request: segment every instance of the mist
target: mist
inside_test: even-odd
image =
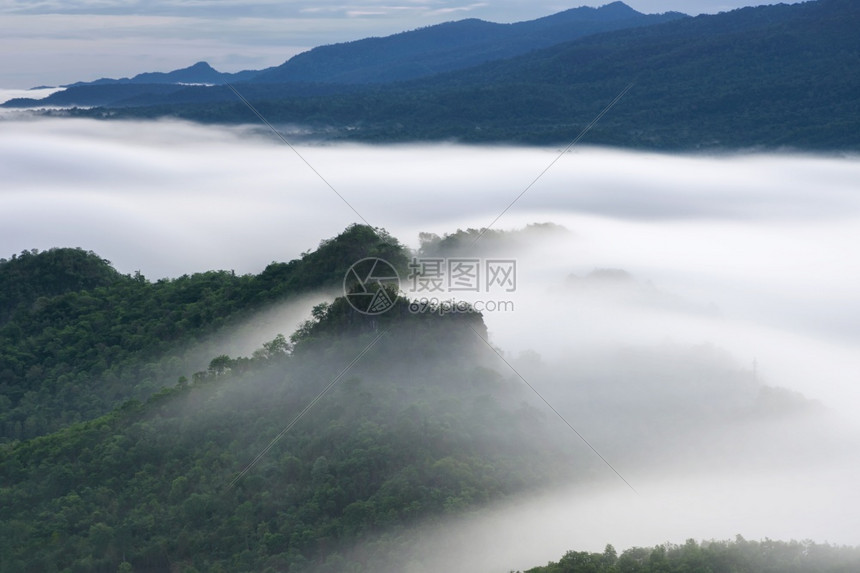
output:
[[[123,273],[142,272],[149,280],[214,269],[258,274],[271,261],[291,260],[355,222],[381,227],[415,250],[420,232],[443,234],[467,228],[521,229],[534,222],[553,222],[569,232],[540,235],[493,251],[493,256],[517,259],[516,292],[456,294],[461,300],[511,300],[508,312],[484,312],[491,340],[511,365],[498,361],[495,369],[514,380],[524,377],[631,480],[637,496],[608,471],[588,492],[566,488],[488,509],[486,513],[422,530],[429,547],[445,547],[458,538],[487,540],[470,544],[472,553],[448,552],[479,570],[505,570],[542,564],[569,549],[599,550],[608,542],[619,547],[734,536],[796,538],[857,544],[857,473],[854,413],[860,408],[860,293],[860,206],[858,158],[757,152],[716,155],[671,155],[585,147],[563,154],[555,148],[473,147],[454,144],[387,146],[302,144],[295,152],[258,127],[205,127],[176,122],[96,122],[85,120],[6,120],[0,121],[0,258],[31,248],[82,247],[107,258]],[[815,413],[702,429],[718,445],[700,460],[691,444],[670,443],[670,454],[649,464],[635,458],[623,430],[612,400],[622,394],[641,407],[641,423],[660,430],[657,403],[666,399],[691,416],[719,397],[727,381],[738,384],[737,398],[753,409],[762,386],[783,387],[819,404]],[[248,351],[279,332],[287,334],[318,300],[312,296],[231,337],[229,350]],[[763,445],[765,437],[774,448],[765,465],[756,464],[762,450],[728,447],[730,443]],[[684,393],[683,380],[703,381],[694,390]],[[425,570],[451,569],[438,561]],[[669,384],[673,369],[686,375]]]
[[[666,474],[639,482],[642,490],[639,496],[613,488],[571,487],[497,506],[470,516],[423,527],[414,535],[421,538],[420,548],[413,553],[410,573],[440,571],[488,571],[503,572],[526,569],[558,560],[567,550],[599,552],[610,542],[617,550],[668,543],[682,544],[687,538],[700,541],[733,539],[741,534],[748,539],[807,539],[812,529],[820,539],[833,544],[856,544],[856,537],[851,534],[860,524],[846,509],[860,503],[856,492],[846,487],[834,490],[829,485],[860,477],[855,466],[850,471],[807,469],[795,473],[717,474],[710,477]],[[380,568],[372,560],[368,566],[374,570],[394,573],[395,569]]]

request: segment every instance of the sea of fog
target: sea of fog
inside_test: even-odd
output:
[[[384,228],[413,249],[421,232],[442,234],[468,228],[520,229],[533,222],[552,222],[568,230],[536,237],[512,251],[492,255],[517,261],[515,292],[455,293],[459,300],[514,303],[504,311],[484,312],[492,342],[514,364],[524,356],[546,363],[617,347],[712,346],[762,383],[790,388],[822,403],[850,428],[860,405],[860,184],[859,158],[756,152],[719,155],[674,155],[582,147],[563,153],[557,148],[479,147],[450,144],[386,146],[302,145],[292,149],[257,127],[204,127],[178,122],[97,122],[85,120],[28,120],[6,113],[0,124],[0,258],[26,249],[71,246],[95,251],[124,273],[140,271],[150,280],[217,268],[257,274],[270,262],[290,260],[357,222]],[[427,535],[444,546],[451,531],[474,536],[495,528],[497,535],[474,547],[468,558],[493,570],[534,565],[560,556],[567,548],[600,550],[607,541],[619,547],[735,535],[809,538],[856,544],[858,498],[854,487],[860,468],[855,456],[841,456],[810,468],[798,460],[797,472],[683,477],[683,473],[637,475],[638,497],[609,474],[606,488],[585,496],[561,490]],[[298,315],[284,312],[288,322],[267,321],[259,341],[293,329]],[[588,275],[596,269],[624,270],[598,280]],[[523,537],[523,523],[535,540]]]

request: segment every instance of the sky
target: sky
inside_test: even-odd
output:
[[[41,86],[53,86],[108,77],[127,77],[150,71],[169,71],[204,61],[225,72],[276,66],[298,53],[320,45],[386,35],[443,22],[472,17],[497,22],[512,22],[536,18],[579,6],[599,6],[609,2],[541,0],[495,0],[491,2],[450,0],[405,0],[400,2],[365,0],[347,4],[341,1],[209,0],[190,1],[180,0],[130,1],[111,0],[50,0],[38,3],[25,0],[0,0],[0,88],[26,89]],[[628,0],[627,4],[643,13],[677,11],[692,15],[725,11],[748,5],[771,3],[761,0]]]

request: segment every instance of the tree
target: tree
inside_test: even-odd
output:
[[[220,355],[210,361],[208,368],[209,373],[216,376],[220,376],[230,371],[234,363],[233,359],[226,355]]]

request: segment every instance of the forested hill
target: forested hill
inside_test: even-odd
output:
[[[115,285],[129,277],[124,277],[111,267],[109,261],[102,259],[92,252],[86,252],[80,249],[62,249],[58,248],[41,253],[37,251],[25,251],[18,255],[13,255],[11,260],[0,259],[0,326],[4,325],[18,309],[31,307],[36,300],[43,297],[56,297],[70,292],[90,290]]]
[[[273,263],[258,275],[237,276],[230,271],[213,271],[152,282],[140,275],[121,275],[99,256],[79,249],[53,249],[44,252],[26,251],[0,262],[0,442],[30,438],[54,431],[66,425],[100,416],[128,398],[144,399],[163,386],[204,367],[208,355],[219,350],[209,342],[212,336],[272,304],[315,290],[338,288],[349,265],[365,256],[379,256],[392,261],[404,261],[404,251],[395,239],[366,227],[353,226],[337,237],[323,242],[317,250],[289,263]]]
[[[207,369],[141,402],[131,400],[107,416],[71,426],[53,434],[0,448],[0,547],[4,571],[304,571],[312,564],[332,573],[346,570],[343,556],[352,544],[386,532],[374,545],[374,556],[387,556],[398,571],[403,569],[404,531],[420,519],[460,512],[564,477],[585,479],[599,470],[594,456],[566,456],[545,417],[527,404],[525,391],[486,365],[495,356],[481,339],[487,335],[480,315],[412,314],[403,302],[377,319],[356,313],[342,298],[315,308],[314,316],[288,340],[278,336],[249,357],[215,356]],[[361,570],[360,562],[351,564],[349,570]]]
[[[97,255],[73,249],[23,253],[0,264],[3,285],[10,286],[0,333],[4,427],[11,432],[0,445],[0,553],[3,572],[317,571],[334,573],[420,570],[435,557],[422,529],[548,488],[599,485],[635,496],[625,478],[687,460],[687,472],[722,464],[735,470],[812,463],[833,452],[856,451],[856,444],[822,423],[821,410],[800,396],[764,386],[755,376],[707,346],[606,349],[606,353],[571,349],[559,361],[541,361],[535,354],[507,358],[491,342],[481,313],[416,312],[403,296],[381,316],[364,315],[328,290],[294,331],[277,335],[244,354],[228,353],[208,336],[235,337],[241,320],[267,305],[330,287],[342,294],[345,270],[364,257],[381,257],[401,268],[409,262],[401,243],[381,231],[356,224],[293,262],[270,264],[259,276],[214,272],[154,282],[118,273]],[[444,237],[421,235],[424,254],[458,253],[471,230]],[[565,420],[573,420],[610,458],[599,456]],[[494,232],[487,239],[506,247],[512,239]],[[537,398],[537,387],[552,404]]]
[[[665,544],[651,548],[636,547],[625,550],[619,556],[612,545],[607,545],[603,553],[592,553],[581,551],[569,551],[557,562],[552,562],[545,566],[529,569],[525,573],[676,573],[703,572],[808,573],[814,571],[820,573],[846,573],[860,570],[860,547],[843,547],[804,541],[783,542],[768,539],[761,541],[749,541],[738,535],[734,541],[713,541],[699,543],[690,538],[682,545]]]

